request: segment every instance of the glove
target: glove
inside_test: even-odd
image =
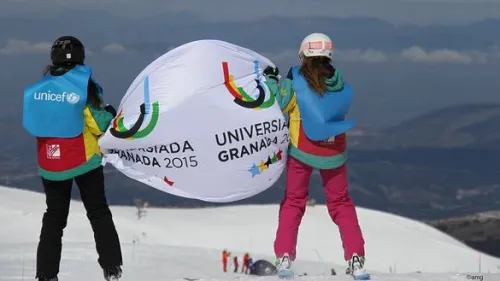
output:
[[[275,79],[277,82],[279,79],[279,69],[276,67],[269,66],[264,69],[263,73],[270,78]]]
[[[108,104],[103,108],[108,112],[111,113],[114,119],[116,117],[117,113],[116,109],[112,106],[112,105]]]

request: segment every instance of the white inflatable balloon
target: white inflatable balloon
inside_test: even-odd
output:
[[[162,191],[178,196],[212,202],[229,202],[241,200],[255,195],[271,187],[283,173],[289,140],[287,123],[274,97],[264,82],[263,69],[274,63],[256,52],[223,41],[211,40],[200,40],[183,45],[168,52],[147,66],[131,84],[119,107],[117,116],[108,130],[99,141],[105,160],[127,176]]]

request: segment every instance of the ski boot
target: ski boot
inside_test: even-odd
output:
[[[346,275],[350,275],[353,276],[354,280],[371,280],[370,278],[370,274],[368,274],[364,268],[365,258],[363,257],[359,257],[355,252],[352,257],[348,262],[348,267],[346,270]]]
[[[277,271],[277,276],[278,274],[279,279],[293,279],[294,275],[294,273],[291,267],[292,262],[288,254],[284,254],[281,258],[276,258],[275,263]]]
[[[122,274],[122,270],[120,266],[116,266],[104,269],[103,268],[104,277],[106,281],[118,281]]]

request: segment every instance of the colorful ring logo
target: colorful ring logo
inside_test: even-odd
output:
[[[254,73],[256,76],[255,82],[256,82],[259,93],[258,97],[254,98],[247,93],[243,88],[236,85],[234,81],[234,76],[229,73],[228,62],[223,62],[222,65],[224,76],[224,84],[228,90],[234,98],[234,102],[240,106],[245,108],[252,109],[260,109],[267,108],[271,107],[274,103],[275,99],[274,95],[270,94],[270,98],[266,101],[265,99],[266,93],[265,87],[268,87],[260,80],[261,76],[259,72],[259,61],[254,61],[255,66]]]
[[[149,77],[146,77],[144,81],[144,102],[140,106],[140,115],[138,119],[129,130],[124,124],[124,119],[122,111],[117,115],[113,122],[110,132],[114,137],[122,139],[127,139],[131,140],[145,137],[151,133],[157,125],[159,117],[159,102],[157,101],[152,104],[152,108],[151,117],[149,122],[146,127],[141,130],[144,121],[150,112],[150,98],[149,81]]]

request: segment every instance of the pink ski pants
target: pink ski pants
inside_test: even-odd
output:
[[[313,168],[290,156],[287,161],[286,186],[285,197],[281,203],[279,213],[279,221],[274,244],[275,253],[277,257],[283,256],[287,252],[294,261],[296,256],[296,247],[297,243],[298,229],[305,211],[308,195],[309,183]],[[357,217],[355,207],[348,193],[348,185],[346,164],[338,168],[330,170],[320,170],[326,197],[326,203],[329,214],[333,222],[338,226],[344,251],[344,257],[346,261],[352,257],[353,253],[357,253],[361,257],[365,255],[364,248],[364,241]]]

